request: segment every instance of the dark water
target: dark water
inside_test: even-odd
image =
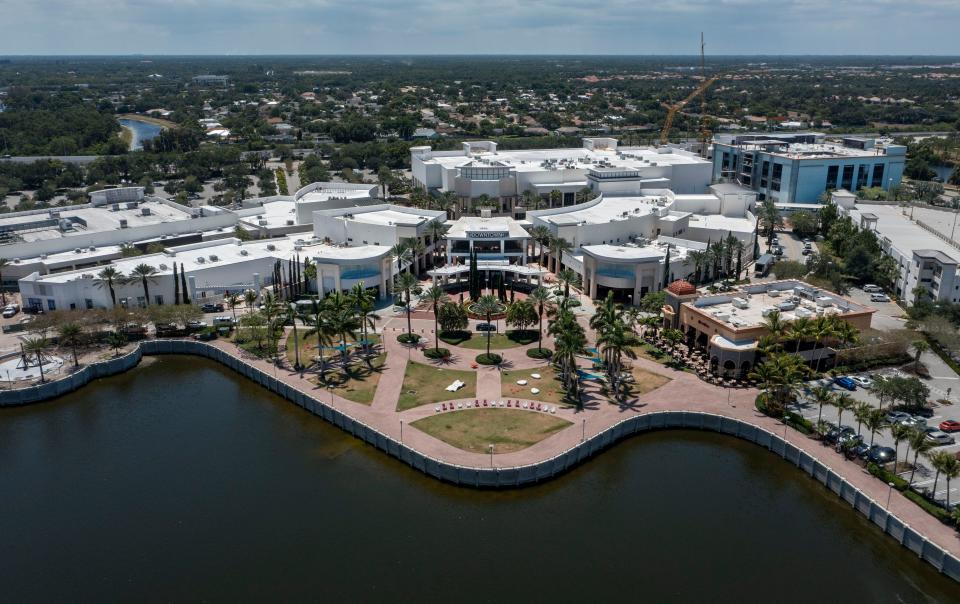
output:
[[[152,123],[138,120],[124,118],[117,120],[121,125],[131,130],[132,134],[130,145],[130,150],[138,150],[143,148],[143,141],[150,140],[159,135],[162,130],[162,127]]]
[[[550,484],[509,492],[474,491],[440,484],[383,455],[210,362],[187,357],[156,359],[129,374],[100,382],[58,402],[0,412],[0,601],[150,601],[605,602],[610,600],[656,602],[960,602],[960,589],[872,527],[819,485],[757,447],[726,437],[698,432],[663,432],[636,437]]]

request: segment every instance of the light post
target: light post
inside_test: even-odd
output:
[[[886,506],[887,511],[889,512],[890,502],[893,486],[894,488],[894,483],[892,482],[888,482],[888,494]]]
[[[490,463],[492,469],[494,466],[494,445],[490,443],[489,447],[490,453]]]
[[[290,305],[290,309],[293,314],[292,320],[295,349],[295,370],[299,370],[301,366],[300,359],[299,347],[298,332],[296,324],[297,304],[293,301]]]
[[[402,419],[400,421],[400,439],[401,445],[403,442],[403,427],[404,423]]]
[[[583,419],[582,424],[582,435],[581,442],[584,442],[585,440],[585,425],[586,421],[587,420]]]

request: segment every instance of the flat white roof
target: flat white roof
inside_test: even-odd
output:
[[[191,219],[191,214],[169,205],[154,201],[138,201],[135,208],[128,208],[128,202],[120,202],[118,210],[113,210],[111,204],[94,207],[58,207],[25,215],[0,215],[0,228],[7,230],[20,226],[26,230],[13,230],[25,242],[62,238],[80,234],[117,230],[121,228],[121,220],[125,220],[128,228],[132,228]],[[58,226],[50,226],[30,228],[29,225],[39,221],[58,219],[50,216],[50,211],[59,212],[59,219],[72,220],[73,229],[62,232]],[[223,210],[210,208],[209,212],[219,212]],[[143,215],[143,209],[149,210],[149,215]]]
[[[293,220],[296,224],[296,205],[294,201],[279,200],[266,203],[259,207],[257,214],[248,216],[241,220],[248,224],[259,226],[259,220],[265,220],[267,228],[286,226],[287,220]]]
[[[458,239],[464,239],[469,238],[468,233],[485,232],[507,232],[507,238],[528,238],[530,234],[515,220],[508,217],[494,217],[486,218],[465,216],[451,223],[447,223],[450,227],[447,233],[447,238]]]
[[[861,217],[865,214],[874,214],[877,218],[875,227],[878,237],[889,239],[893,247],[905,255],[915,250],[941,250],[956,261],[960,258],[960,251],[950,245],[909,218],[909,209],[907,215],[903,214],[903,208],[891,205],[880,205],[858,204],[849,212],[855,225],[859,226]],[[915,208],[913,215],[915,220],[919,220],[949,238],[957,214],[952,211],[941,211],[929,209]]]
[[[427,214],[418,214],[415,210],[412,212],[406,212],[393,209],[386,209],[367,211],[357,209],[348,214],[337,216],[338,219],[348,220],[359,223],[393,226],[417,226],[430,220],[434,217]]]
[[[507,151],[501,150],[493,152],[474,150],[470,155],[435,152],[423,163],[440,165],[446,168],[455,168],[470,164],[480,167],[487,165],[478,160],[497,162],[496,164],[514,168],[519,172],[530,172],[547,170],[540,165],[545,161],[555,160],[558,169],[568,169],[583,170],[602,167],[611,168],[636,169],[648,167],[653,163],[659,165],[688,164],[709,163],[697,155],[684,152],[678,149],[672,149],[667,153],[651,147],[619,147],[615,150],[603,149],[569,148]]]
[[[624,196],[620,197],[604,195],[601,201],[590,207],[567,212],[538,216],[541,220],[559,226],[581,224],[606,224],[614,220],[649,214],[653,212],[657,212],[664,207],[656,205],[660,197],[654,196]]]
[[[589,245],[579,248],[585,253],[600,260],[605,260],[619,262],[628,262],[632,261],[639,262],[654,260],[659,261],[665,259],[667,248],[666,243],[655,241],[646,245],[628,244],[613,245],[609,244]],[[690,249],[676,245],[670,245],[671,261],[681,261],[685,260]]]

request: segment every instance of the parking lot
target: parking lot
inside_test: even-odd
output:
[[[935,355],[930,355],[937,361],[930,360],[928,367],[931,372],[931,379],[925,379],[924,383],[931,391],[929,400],[934,401],[949,396],[953,400],[953,404],[941,404],[934,402],[932,415],[926,418],[926,426],[935,428],[944,420],[960,421],[960,404],[955,403],[957,395],[954,391],[959,385],[955,374],[945,375],[937,364],[943,364]],[[921,455],[918,459],[918,467],[914,481],[916,488],[933,488],[935,473],[930,467],[929,462]],[[860,387],[853,391],[849,391],[833,383],[830,389],[837,393],[846,392],[855,400],[866,402],[875,408],[879,408],[880,401],[870,390]],[[815,423],[818,415],[818,406],[809,396],[801,396],[801,401],[795,410],[808,420]],[[852,375],[872,379],[881,375],[889,376],[909,377],[909,375],[897,369],[885,369]],[[889,427],[884,427],[874,438],[874,444],[895,448],[895,444]],[[955,443],[946,445],[936,446],[933,450],[960,453],[960,433],[952,433]],[[833,424],[837,424],[838,414],[836,407],[824,406],[822,419]],[[843,425],[857,429],[857,421],[852,410],[844,411],[842,421]],[[950,502],[960,502],[960,481],[953,481],[950,491]],[[941,475],[937,485],[936,498],[941,500],[945,499],[947,493],[946,482]],[[900,461],[904,461],[907,443],[901,441],[898,453]],[[861,433],[865,442],[869,444],[870,440],[869,430],[862,426]],[[899,473],[902,478],[909,479],[910,470],[906,470]],[[809,382],[809,388],[815,387],[820,382]],[[888,400],[883,409],[889,409]],[[923,358],[925,363],[928,359],[926,353]],[[913,460],[912,452],[909,461]]]

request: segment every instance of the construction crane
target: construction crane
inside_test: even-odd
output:
[[[701,50],[700,48],[702,82],[693,92],[677,104],[667,105],[668,111],[660,136],[660,145],[667,143],[672,125],[677,113],[697,97],[701,97],[701,143],[705,154],[707,141],[710,133],[707,127],[705,91],[720,78],[718,74],[707,79],[705,72],[705,48],[703,36],[701,32]]]

